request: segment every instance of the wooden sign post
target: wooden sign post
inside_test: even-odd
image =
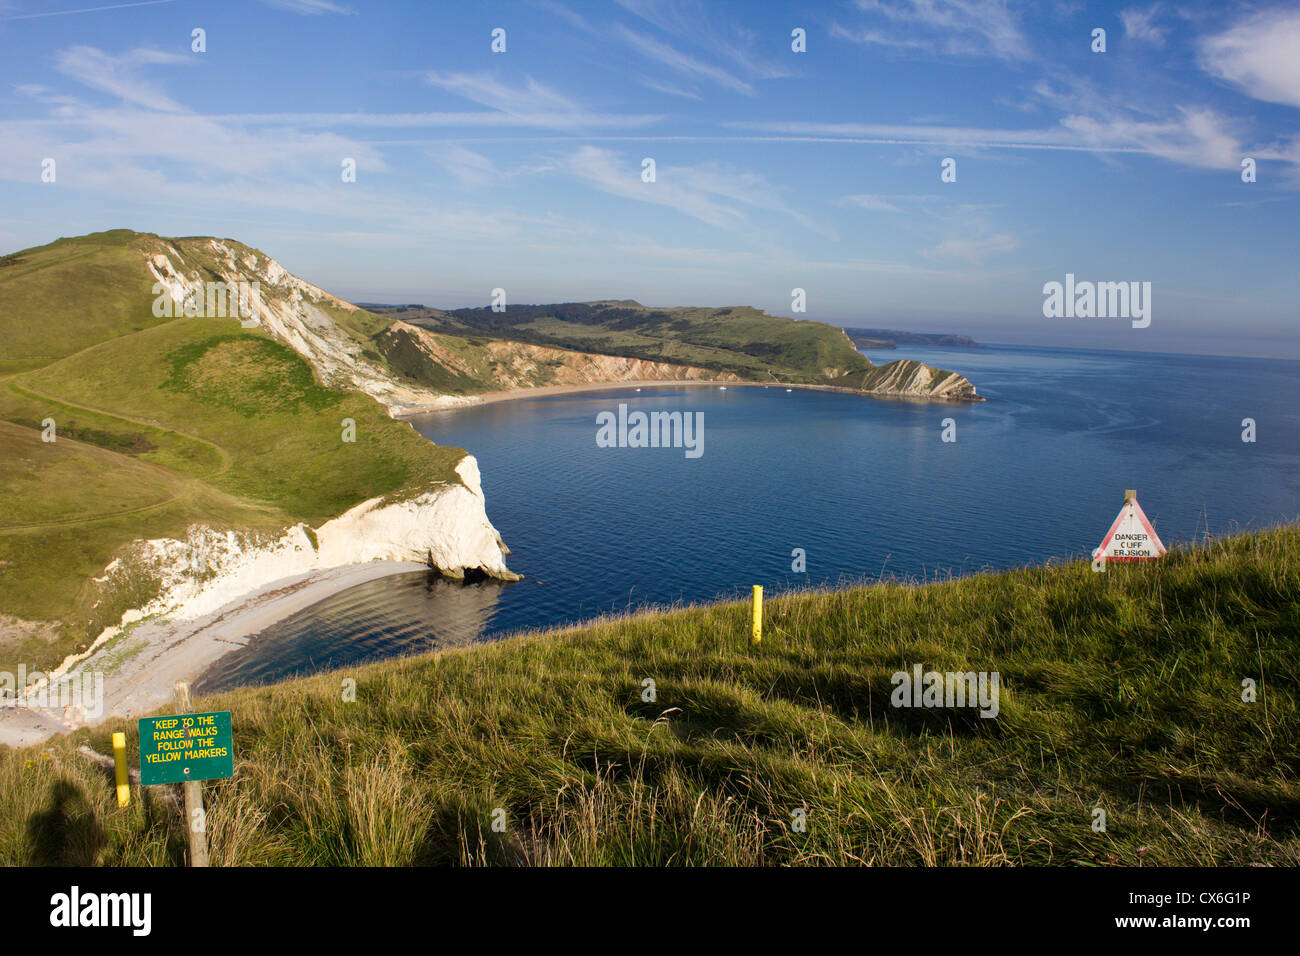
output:
[[[188,683],[176,683],[176,715],[142,718],[139,722],[141,785],[183,784],[184,811],[190,854],[190,866],[208,867],[207,826],[200,781],[233,777],[233,741],[230,712],[192,713]]]
[[[762,620],[763,610],[762,606],[763,590],[762,585],[752,585],[752,629],[751,640],[753,646],[757,646],[761,643],[762,635]]]
[[[206,817],[203,805],[201,782],[197,780],[188,780],[182,784],[184,798],[185,818],[190,854],[190,866],[195,867],[208,867],[208,851]],[[189,694],[189,685],[184,682],[178,682],[175,687],[177,714],[183,715],[191,713],[192,709]]]

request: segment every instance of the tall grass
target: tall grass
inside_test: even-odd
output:
[[[748,607],[734,603],[655,612],[215,696],[196,707],[234,712],[236,776],[206,786],[213,861],[223,865],[856,865],[1147,865],[1300,864],[1300,692],[1300,528],[1282,528],[1173,551],[1159,563],[1092,569],[1082,561],[917,586],[903,582],[769,599],[764,643],[748,647]],[[118,811],[107,778],[71,753],[82,741],[107,754],[111,730],[127,729],[134,761],[134,723],[116,722],[42,747],[0,752],[0,862],[182,863],[184,840],[174,809],[156,799]],[[895,709],[890,676],[915,664],[944,671],[998,671],[1004,685],[997,719],[982,719],[971,709]],[[1256,681],[1258,700],[1242,701],[1244,679]],[[344,700],[344,679],[356,679],[356,702]],[[643,700],[645,678],[655,681],[655,700]],[[1098,808],[1107,815],[1104,833],[1093,829]]]

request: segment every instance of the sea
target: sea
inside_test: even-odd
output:
[[[878,364],[906,357],[965,374],[988,401],[970,404],[911,402],[775,386],[621,388],[516,400],[433,413],[412,422],[431,441],[466,449],[478,458],[489,517],[511,549],[509,565],[523,581],[454,583],[425,572],[404,573],[358,585],[278,623],[216,662],[196,685],[203,692],[253,685],[658,606],[683,605],[744,597],[759,583],[768,595],[790,589],[871,583],[883,579],[931,580],[1088,556],[1098,546],[1131,488],[1167,547],[1293,521],[1300,515],[1300,361],[1025,347],[937,348],[909,346],[865,354]],[[596,441],[603,412],[616,417],[637,412],[682,412],[703,425],[698,456],[684,447],[633,447]]]

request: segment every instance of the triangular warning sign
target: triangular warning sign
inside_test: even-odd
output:
[[[1136,499],[1136,491],[1127,489],[1124,505],[1099,547],[1093,553],[1094,558],[1109,561],[1128,561],[1157,559],[1167,551]]]

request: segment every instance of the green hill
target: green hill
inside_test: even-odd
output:
[[[1173,551],[1157,564],[1112,565],[1103,575],[1078,562],[924,585],[891,584],[770,599],[762,645],[748,647],[748,606],[732,604],[653,613],[214,696],[195,708],[233,711],[235,776],[206,786],[213,864],[343,865],[436,863],[553,864],[1300,865],[1300,528],[1286,527]],[[74,753],[83,742],[106,754],[113,730],[125,731],[136,764],[135,721],[116,721],[37,748],[0,752],[0,863],[179,865],[185,844],[178,813],[156,799],[117,810],[110,775]],[[1002,688],[997,718],[983,719],[970,707],[891,707],[894,673],[918,665],[941,671],[998,672]],[[341,694],[343,677],[356,678],[355,703]],[[1256,682],[1258,699],[1242,701],[1246,679]]]
[[[325,384],[320,370],[260,326],[245,328],[233,317],[156,317],[149,256],[167,256],[190,282],[218,281],[234,260],[268,262],[264,254],[235,242],[204,239],[171,239],[117,230],[16,253],[0,260],[0,669],[12,671],[18,662],[45,668],[85,644],[126,610],[147,600],[158,582],[114,583],[111,590],[93,580],[133,540],[168,537],[184,539],[192,523],[253,532],[273,532],[300,521],[316,524],[374,496],[408,494],[458,478],[453,470],[465,452],[432,444],[390,417],[379,403],[340,382]],[[385,323],[352,307],[323,298],[318,305],[359,348]],[[285,309],[304,294],[284,281],[261,290],[267,305]],[[340,441],[343,419],[356,422],[356,442]],[[42,442],[43,421],[55,421],[57,442]]]
[[[141,266],[141,247],[154,246],[153,239],[123,229],[77,238],[62,238],[46,246],[14,253],[0,258],[0,373],[39,366],[113,337],[130,334],[161,323],[151,312],[153,278]]]

